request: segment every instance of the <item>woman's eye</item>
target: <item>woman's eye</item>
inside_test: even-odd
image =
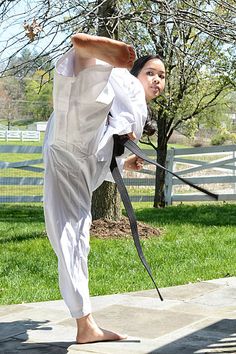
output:
[[[147,75],[152,76],[153,76],[153,72],[152,71],[148,71],[147,74]]]

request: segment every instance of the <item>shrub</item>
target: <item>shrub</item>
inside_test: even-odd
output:
[[[218,134],[213,137],[212,136],[211,143],[213,145],[222,145],[226,142],[227,138],[225,134],[220,133]]]
[[[227,142],[227,143],[232,144],[236,143],[236,133],[230,133],[226,131],[219,133],[212,137],[211,142],[212,145],[222,145]]]

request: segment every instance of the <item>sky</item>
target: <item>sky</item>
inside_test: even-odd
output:
[[[13,4],[4,19],[0,21],[0,65],[6,62],[7,58],[18,50],[25,44],[28,42],[28,38],[24,33],[24,27],[23,27],[25,19],[30,25],[34,19],[33,15],[35,6],[40,1],[32,0],[30,3],[26,0],[21,0],[17,2],[12,0]],[[50,48],[50,42],[53,37],[49,35],[47,38],[36,40],[27,46],[29,50],[40,52],[46,47]],[[60,43],[66,36],[62,34],[58,34],[55,40],[54,39],[54,44]],[[40,39],[46,35],[44,31],[40,36]],[[8,40],[8,48],[4,49],[7,44]]]

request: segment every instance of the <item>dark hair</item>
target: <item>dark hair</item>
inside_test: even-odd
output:
[[[158,55],[147,55],[139,58],[135,61],[133,66],[131,70],[130,69],[130,73],[136,77],[137,77],[140,72],[144,66],[149,60],[156,59],[160,59],[162,61],[164,60]]]
[[[157,132],[157,128],[156,121],[152,119],[150,115],[149,116],[149,112],[147,118],[147,119],[144,126],[143,130],[143,134],[148,136],[152,136],[153,135]]]
[[[144,66],[149,60],[155,59],[159,59],[162,61],[164,60],[158,55],[147,55],[139,58],[135,61],[133,66],[130,72],[133,76],[137,77]],[[155,134],[157,130],[155,122],[156,123],[151,117],[150,113],[149,111],[146,122],[144,126],[143,133],[148,136],[151,136]]]

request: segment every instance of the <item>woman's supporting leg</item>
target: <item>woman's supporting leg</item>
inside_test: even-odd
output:
[[[90,209],[91,197],[91,189],[89,186],[91,182],[91,178],[89,170],[95,170],[95,162],[93,157],[87,158],[85,164],[81,159],[81,165],[70,153],[63,151],[53,146],[48,146],[46,150],[45,163],[46,170],[44,187],[45,191],[44,207],[45,211],[45,219],[49,238],[58,258],[59,283],[62,296],[72,315],[76,320],[77,330],[76,341],[80,344],[100,341],[117,340],[121,340],[127,337],[114,332],[102,329],[95,322],[91,313],[88,285],[87,258],[89,250],[89,231],[91,219]],[[73,171],[70,166],[74,166]]]
[[[48,145],[46,149],[44,158],[45,160],[44,204],[45,218],[47,233],[53,248],[58,258],[59,285],[62,296],[73,318],[80,318],[90,313],[91,309],[88,286],[88,280],[87,259],[89,251],[89,232],[91,221],[90,207],[91,199],[91,191],[89,187],[89,169],[94,167],[93,161],[89,161],[81,166],[77,159],[70,153],[57,147]]]

